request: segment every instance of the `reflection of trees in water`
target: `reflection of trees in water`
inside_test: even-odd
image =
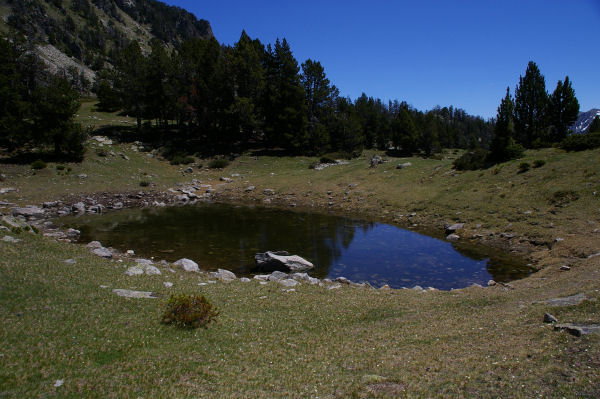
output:
[[[316,275],[326,276],[331,266],[352,243],[357,227],[367,232],[375,224],[368,222],[357,222],[346,218],[324,215],[256,208],[239,207],[217,204],[195,206],[123,211],[97,217],[81,218],[75,222],[82,232],[82,240],[97,240],[122,250],[135,249],[138,254],[148,256],[153,255],[173,261],[183,256],[190,257],[206,267],[228,267],[239,272],[245,272],[254,265],[254,253],[270,250],[285,250],[306,258],[316,265]],[[173,255],[157,251],[175,249]]]
[[[527,266],[525,261],[501,251],[496,251],[488,247],[479,246],[453,242],[452,245],[455,250],[463,255],[475,260],[481,261],[487,259],[486,266],[487,271],[496,282],[506,282],[518,279],[523,278],[532,273],[533,269]]]

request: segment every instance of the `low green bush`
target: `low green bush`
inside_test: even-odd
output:
[[[150,182],[145,180],[143,180],[139,182],[139,186],[143,187],[147,187],[150,186]]]
[[[217,158],[212,160],[208,163],[208,167],[211,169],[221,169],[226,167],[229,165],[229,161],[227,159],[221,158]]]
[[[171,295],[166,305],[162,318],[162,323],[167,324],[173,324],[182,328],[190,328],[207,327],[211,322],[215,322],[219,313],[214,309],[212,305],[203,295],[193,294],[180,294],[178,295]]]
[[[456,159],[453,163],[455,169],[460,170],[471,170],[484,169],[489,166],[488,161],[488,157],[489,151],[482,149],[474,149],[476,150],[466,152],[460,157]]]
[[[39,159],[38,159],[31,164],[32,169],[36,170],[40,170],[46,168],[47,166],[47,165],[43,160]]]
[[[170,160],[170,164],[173,165],[179,165],[181,164],[186,165],[194,162],[194,158],[190,156],[181,155],[177,154],[179,155],[174,155]]]
[[[600,132],[591,132],[593,133],[577,134],[573,134],[569,136],[562,141],[560,145],[561,148],[567,151],[581,151],[590,149],[594,149],[600,147]]]
[[[529,163],[525,162],[521,162],[518,167],[518,173],[523,173],[528,172],[531,166]]]
[[[572,190],[559,190],[554,192],[549,201],[553,205],[560,207],[564,206],[571,202],[575,201],[579,199],[579,195],[576,191]]]
[[[533,164],[533,168],[538,168],[544,166],[546,162],[543,160],[535,160]]]
[[[63,165],[59,165],[61,164],[57,165],[56,166],[56,170],[61,171],[65,170],[65,166]]]

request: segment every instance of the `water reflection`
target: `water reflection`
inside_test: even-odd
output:
[[[432,286],[441,289],[459,288],[475,283],[483,284],[492,278],[498,281],[507,281],[526,276],[530,271],[522,262],[505,254],[485,248],[447,242],[389,225],[328,215],[216,204],[201,204],[193,206],[127,210],[100,215],[86,215],[79,217],[62,218],[60,222],[82,230],[81,242],[96,240],[120,250],[134,249],[138,255],[173,261],[183,257],[193,259],[205,269],[227,268],[238,274],[251,274],[254,264],[254,253],[270,250],[285,250],[310,260],[316,267],[310,274],[319,278],[344,276],[354,281],[368,281],[375,285],[388,284],[393,287]]]

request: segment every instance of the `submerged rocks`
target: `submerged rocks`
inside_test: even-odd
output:
[[[256,265],[259,270],[264,271],[273,271],[302,272],[314,268],[314,265],[301,257],[296,255],[289,255],[289,253],[284,251],[274,252],[268,251],[264,253],[257,253],[255,256]]]

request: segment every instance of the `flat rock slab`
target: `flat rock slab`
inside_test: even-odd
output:
[[[567,297],[557,298],[542,301],[550,306],[556,307],[561,306],[568,306],[577,305],[584,301],[584,300],[589,299],[582,293],[581,293]]]
[[[579,337],[583,335],[592,334],[600,334],[600,325],[584,325],[576,324],[567,323],[563,324],[558,324],[554,326],[554,329],[560,331],[565,331],[575,336]]]
[[[139,299],[144,298],[155,298],[157,297],[154,293],[150,292],[141,291],[137,291],[125,289],[113,289],[112,291],[119,296],[130,298],[135,298]]]

